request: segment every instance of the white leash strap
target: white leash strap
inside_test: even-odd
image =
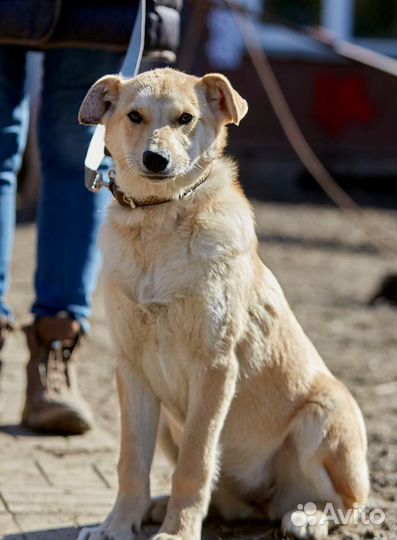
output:
[[[105,156],[104,150],[104,146],[105,127],[100,123],[95,130],[90,143],[85,160],[85,186],[91,191],[97,192],[102,187],[108,187],[108,182],[103,178],[103,174],[98,170]],[[135,76],[138,72],[143,52],[145,33],[146,7],[146,0],[140,0],[138,11],[125,57],[120,71],[120,75],[127,78]]]

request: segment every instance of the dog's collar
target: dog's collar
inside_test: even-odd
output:
[[[203,175],[191,186],[182,191],[177,198],[162,199],[154,196],[148,197],[142,200],[137,200],[123,192],[116,183],[116,174],[114,170],[110,170],[108,174],[109,178],[109,182],[107,186],[118,203],[123,207],[132,209],[162,204],[170,202],[182,200],[192,195],[199,186],[205,182],[208,178],[212,169],[212,165],[210,165]]]

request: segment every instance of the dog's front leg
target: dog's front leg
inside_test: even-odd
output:
[[[212,484],[216,474],[218,445],[221,431],[234,393],[237,374],[237,363],[234,357],[224,358],[214,366],[207,366],[198,361],[191,371],[189,383],[189,402],[183,437],[179,453],[177,465],[172,480],[172,491],[165,519],[158,534],[154,536],[152,540],[199,540],[201,535],[202,520],[206,516],[210,500]]]
[[[154,450],[159,418],[159,403],[146,383],[126,365],[122,363],[117,372],[117,382],[121,411],[121,447],[118,467],[119,487],[118,494],[113,509],[102,525],[98,527],[83,529],[77,540],[133,540],[140,528],[142,519],[150,503],[150,483],[149,476]]]

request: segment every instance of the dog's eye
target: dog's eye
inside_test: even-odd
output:
[[[193,118],[193,117],[191,114],[187,113],[183,113],[178,119],[178,123],[182,125],[190,123]]]
[[[138,111],[131,111],[128,115],[129,119],[134,123],[138,124],[142,122],[143,119],[141,115]]]

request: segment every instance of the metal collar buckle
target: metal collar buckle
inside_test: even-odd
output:
[[[133,209],[137,207],[137,205],[133,199],[133,198],[123,193],[122,200],[127,204]]]

